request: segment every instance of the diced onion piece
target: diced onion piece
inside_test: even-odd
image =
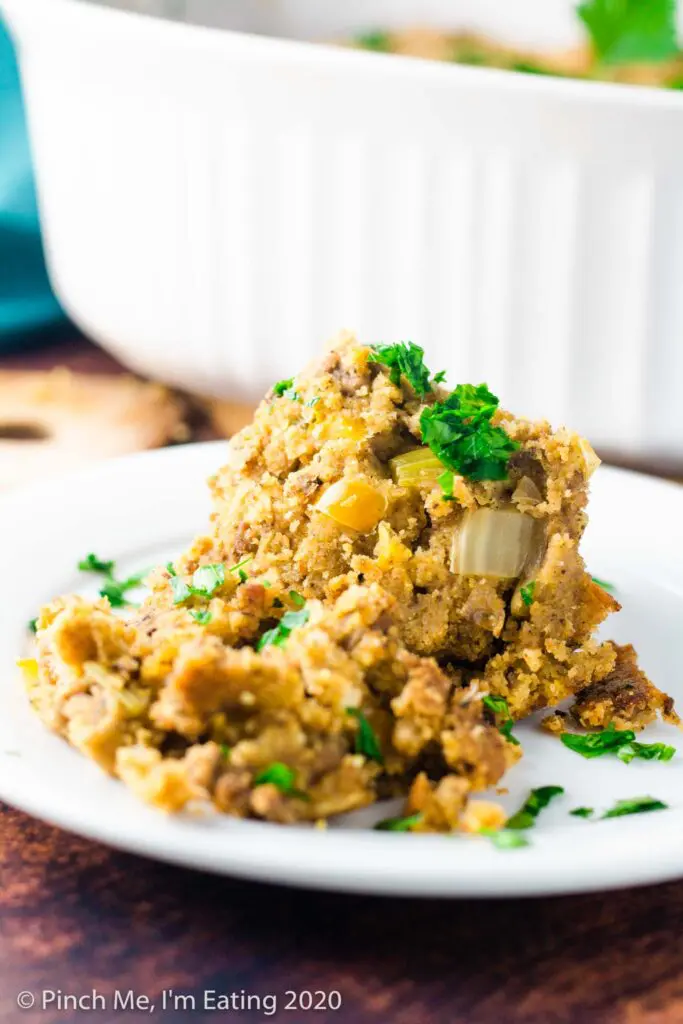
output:
[[[362,480],[342,479],[331,485],[323,494],[315,506],[317,510],[344,526],[365,533],[371,532],[385,514],[387,503],[384,494],[376,487]]]
[[[538,487],[530,477],[524,476],[519,481],[512,495],[512,501],[515,503],[525,503],[534,505],[539,503],[543,500],[542,495]]]
[[[601,459],[599,458],[590,444],[585,438],[579,438],[579,445],[584,459],[586,479],[589,479],[601,463]]]
[[[515,579],[520,575],[535,546],[535,522],[531,517],[516,511],[481,508],[466,515],[460,532],[454,537],[450,570],[464,576],[481,576],[502,579]]]
[[[392,458],[389,463],[394,481],[401,486],[416,486],[422,483],[431,483],[436,481],[446,468],[443,464],[434,454],[429,447],[421,447]]]

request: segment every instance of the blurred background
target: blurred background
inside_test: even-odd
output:
[[[0,360],[0,488],[108,455],[207,437],[228,436],[247,422],[254,404],[273,380],[293,375],[338,329],[353,328],[366,343],[411,340],[425,347],[428,365],[448,368],[450,382],[485,380],[516,413],[561,422],[586,434],[608,460],[670,475],[683,474],[683,289],[683,72],[675,4],[669,0],[584,0],[349,0],[0,0]]]

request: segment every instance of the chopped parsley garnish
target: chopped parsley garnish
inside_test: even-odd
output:
[[[181,604],[192,596],[209,598],[225,583],[226,575],[226,567],[221,563],[212,563],[198,567],[189,581],[185,578],[172,573],[170,581],[175,605]],[[237,572],[240,582],[244,583],[248,577],[242,566],[253,560],[253,556],[247,556],[234,566],[228,568],[228,572]]]
[[[34,618],[28,621],[28,627],[29,631],[33,633],[37,633],[38,625],[38,618]]]
[[[270,784],[274,785],[284,794],[306,800],[310,799],[307,795],[295,787],[295,773],[290,767],[282,762],[276,761],[262,769],[255,777],[254,782],[255,786],[266,784]]]
[[[420,419],[420,425],[423,441],[447,468],[472,480],[501,480],[506,478],[509,458],[513,452],[519,448],[519,444],[508,436],[504,428],[491,425],[491,419],[499,404],[499,399],[490,392],[485,384],[477,386],[467,384],[457,386],[443,402],[437,402],[423,409]]]
[[[114,575],[115,567],[115,562],[111,560],[104,560],[90,552],[86,557],[77,563],[79,570],[103,575],[105,578],[99,592],[100,596],[106,597],[113,608],[127,607],[133,604],[125,597],[128,591],[141,585],[150,570],[146,569],[121,580],[116,579]]]
[[[506,828],[497,830],[495,829],[481,829],[479,834],[488,837],[493,845],[498,849],[507,850],[520,848],[530,846],[529,842],[526,836],[521,832],[514,829]]]
[[[378,741],[373,729],[361,708],[347,708],[345,713],[357,719],[358,727],[355,738],[355,752],[364,756],[370,760],[374,760],[380,764],[384,764],[384,759],[380,749]]]
[[[213,563],[201,566],[193,573],[191,587],[191,592],[199,596],[210,597],[225,581],[225,566],[221,563]]]
[[[372,346],[372,351],[369,357],[369,362],[379,363],[389,368],[390,372],[389,376],[392,383],[397,386],[401,387],[401,378],[405,377],[417,395],[422,396],[432,391],[433,386],[430,380],[430,373],[424,362],[424,350],[412,342],[401,342],[389,345],[378,345]],[[434,379],[442,382],[445,371],[441,371]]]
[[[502,721],[498,726],[499,732],[510,742],[515,745],[519,745],[519,741],[513,736],[511,731],[514,725],[514,721],[511,716],[507,702],[504,698],[488,694],[482,697],[482,702],[486,708],[490,710],[496,716],[502,716]]]
[[[676,12],[676,0],[586,0],[577,7],[577,14],[587,28],[596,58],[605,65],[628,63],[660,63],[674,56],[678,51],[675,20]]]
[[[191,609],[189,613],[192,618],[200,625],[207,625],[212,619],[212,613],[207,609]]]
[[[92,572],[102,574],[109,576],[113,575],[115,562],[111,560],[102,560],[92,553],[90,553],[78,563],[78,570],[85,572]]]
[[[230,745],[224,743],[220,745],[220,750],[221,754],[225,760],[229,760],[231,751]]]
[[[417,813],[410,815],[393,817],[381,820],[374,825],[374,829],[382,831],[405,832],[411,831],[415,825],[419,823],[422,817],[421,813]]]
[[[583,818],[588,818],[592,816],[594,812],[594,808],[588,807],[578,807],[573,809],[569,813],[573,816]]]
[[[533,581],[520,588],[520,593],[523,603],[528,607],[530,607],[534,599],[534,593],[536,585],[536,581]]]
[[[286,398],[293,401],[302,401],[301,397],[294,387],[294,381],[293,377],[288,379],[282,380],[273,385],[273,392],[276,396]]]
[[[271,645],[282,647],[290,635],[293,629],[304,625],[308,622],[310,615],[309,609],[303,607],[297,611],[286,611],[276,626],[264,633],[258,642],[256,649],[260,651],[267,646]]]
[[[506,821],[506,829],[523,830],[533,827],[540,811],[547,807],[553,798],[564,793],[563,787],[557,786],[546,786],[531,790],[529,796],[519,811]]]
[[[388,52],[390,49],[390,37],[386,32],[380,31],[370,31],[356,35],[356,43],[364,49],[376,52]]]
[[[594,733],[585,734],[563,733],[560,738],[565,746],[586,758],[593,758],[610,754],[614,754],[627,765],[635,758],[646,760],[670,761],[676,752],[674,747],[661,743],[646,744],[636,741],[633,730],[617,730],[611,722],[607,729]]]
[[[547,75],[551,73],[540,65],[524,60],[516,60],[510,66],[511,70],[522,73],[538,75]],[[557,76],[557,72],[553,72],[553,76]]]
[[[615,586],[611,583],[603,580],[599,578],[593,576],[592,581],[606,591],[611,593],[615,591]]]
[[[664,809],[668,809],[668,805],[657,799],[647,796],[618,800],[613,807],[602,816],[603,819],[618,817],[633,814],[642,813]]]
[[[447,501],[455,500],[453,492],[454,480],[455,479],[454,474],[451,470],[446,469],[437,477],[437,481],[441,487],[443,494],[443,499]]]
[[[112,577],[106,578],[100,590],[100,596],[106,597],[112,607],[125,607],[133,604],[125,597],[128,591],[141,585],[149,570],[145,570],[122,580],[118,580]]]
[[[305,599],[298,592],[294,590],[290,590],[289,595],[290,599],[297,609],[303,608],[305,604]]]
[[[166,565],[166,569],[169,574],[171,577],[175,577],[177,575],[174,567],[172,562],[170,560]]]

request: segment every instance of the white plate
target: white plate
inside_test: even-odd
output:
[[[560,784],[566,791],[540,817],[528,848],[501,852],[482,839],[372,832],[359,826],[387,813],[386,808],[361,813],[326,831],[231,820],[225,817],[166,816],[139,803],[126,789],[45,729],[28,707],[14,661],[28,646],[26,624],[45,600],[64,591],[90,592],[74,566],[89,550],[118,561],[123,572],[170,558],[206,526],[209,507],[205,478],[221,463],[226,446],[221,443],[183,447],[107,462],[73,476],[12,494],[0,500],[0,536],[2,540],[2,613],[0,617],[0,799],[72,831],[139,854],[220,873],[320,888],[401,895],[480,896],[567,893],[659,881],[683,875],[683,749],[670,763],[619,762],[615,757],[586,761],[528,722],[515,727],[526,754],[505,780],[511,791],[503,801],[509,809],[517,808],[533,785]],[[584,551],[592,572],[615,583],[624,609],[609,625],[608,636],[635,643],[644,666],[658,685],[683,701],[680,649],[683,602],[683,488],[605,467],[596,474]],[[583,804],[606,810],[616,799],[650,794],[670,804],[669,810],[605,821],[587,821],[570,817],[567,811]],[[648,730],[647,740],[680,741],[676,730],[659,725]]]

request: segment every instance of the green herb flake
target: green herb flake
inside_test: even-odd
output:
[[[229,760],[231,752],[231,748],[228,744],[222,743],[224,744],[220,744],[220,751],[222,756],[225,760]]]
[[[657,799],[647,796],[618,800],[611,809],[601,816],[604,819],[659,810],[668,809],[668,805]]]
[[[443,370],[436,373],[433,378],[432,381],[433,384],[440,384],[445,382],[447,371]]]
[[[628,63],[661,63],[676,55],[678,51],[676,32],[676,0],[587,0],[578,6],[577,13],[587,29],[596,58],[604,65],[614,65]]]
[[[290,378],[279,381],[275,384],[274,384],[272,389],[274,394],[279,397],[282,397],[286,391],[292,388],[293,382],[293,378]]]
[[[495,829],[481,829],[479,834],[489,838],[492,844],[497,848],[503,850],[508,850],[526,847],[530,845],[528,838],[522,832],[512,829],[506,828],[497,830]]]
[[[374,825],[374,829],[380,831],[405,832],[412,831],[413,827],[421,821],[422,816],[419,812],[411,815],[393,817],[381,820]]]
[[[586,819],[590,817],[594,814],[594,808],[588,807],[578,807],[569,811],[569,814],[573,816]]]
[[[491,419],[498,407],[499,399],[483,384],[477,386],[466,384],[457,386],[445,400],[424,408],[420,418],[420,426],[424,442],[447,468],[472,480],[504,480],[508,473],[508,462],[512,453],[519,448],[519,443],[510,438],[503,428],[492,425]]]
[[[422,396],[432,391],[432,384],[430,380],[430,373],[424,362],[424,350],[412,342],[399,342],[391,345],[378,345],[372,346],[372,351],[369,357],[369,362],[379,363],[387,367],[390,371],[389,377],[393,384],[400,387],[402,377],[406,379],[417,396]]]
[[[292,602],[296,608],[300,609],[304,607],[305,603],[305,599],[299,593],[294,590],[289,590],[289,596]]]
[[[545,809],[554,798],[564,793],[563,787],[557,786],[546,786],[531,790],[530,795],[522,806],[505,824],[506,829],[523,830],[533,827],[541,810]]]
[[[489,694],[482,696],[482,704],[497,717],[502,716],[502,722],[497,722],[499,731],[508,741],[514,745],[520,745],[518,740],[512,734],[512,729],[514,725],[514,721],[511,716],[507,702],[504,698]]]
[[[536,581],[533,581],[520,588],[520,595],[525,606],[530,607],[534,600],[534,593],[536,585]]]
[[[267,784],[271,784],[275,786],[284,794],[306,800],[310,799],[307,795],[295,787],[295,772],[287,765],[282,762],[275,761],[260,771],[254,778],[254,785],[257,786]]]
[[[166,570],[172,578],[178,576],[172,562],[170,560],[166,565]]]
[[[437,481],[441,488],[443,493],[443,500],[448,501],[455,501],[453,490],[455,476],[451,470],[446,469],[438,476]]]
[[[28,621],[28,629],[31,633],[36,634],[38,629],[38,618],[34,618]]]
[[[171,586],[173,597],[173,601],[175,605],[181,604],[191,596],[192,591],[188,583],[183,577],[173,576],[171,579]]]
[[[189,613],[194,620],[196,622],[201,625],[206,625],[212,621],[212,613],[207,609],[191,609]]]
[[[85,558],[78,562],[78,568],[80,571],[97,573],[109,576],[113,575],[115,564],[114,560],[103,560],[94,554],[90,552]]]
[[[273,586],[272,585],[270,581],[266,579],[265,579],[261,581],[262,586],[265,588],[269,589]]]
[[[593,576],[592,581],[605,590],[610,593],[614,592],[616,588],[613,584],[609,582]]]
[[[630,763],[634,758],[645,760],[654,760],[666,762],[670,761],[674,756],[677,750],[672,746],[659,742],[650,744],[641,743],[637,741],[633,741],[622,746],[617,752],[617,757],[626,764]]]
[[[565,746],[584,757],[589,759],[610,754],[614,754],[625,763],[630,763],[633,759],[670,761],[676,752],[676,748],[662,743],[647,744],[636,741],[633,730],[617,730],[611,722],[606,730],[585,734],[563,733],[560,738]]]
[[[537,64],[523,60],[518,60],[510,63],[510,70],[522,73],[536,75],[550,75],[549,71]],[[555,77],[557,73],[553,72],[553,76]]]
[[[355,752],[364,756],[369,760],[373,760],[380,764],[384,764],[384,759],[375,733],[361,708],[347,708],[346,713],[356,719],[358,723],[358,727],[355,739]]]
[[[283,646],[290,635],[293,629],[304,625],[308,622],[310,615],[310,610],[303,606],[299,611],[286,611],[276,626],[264,633],[258,642],[256,649],[260,651],[266,647],[271,645],[276,646]]]
[[[390,37],[386,32],[377,30],[375,31],[369,31],[357,34],[355,38],[356,44],[364,49],[376,52],[390,52]]]
[[[225,581],[225,566],[221,563],[213,563],[201,566],[193,573],[191,587],[191,592],[199,596],[210,597]]]

